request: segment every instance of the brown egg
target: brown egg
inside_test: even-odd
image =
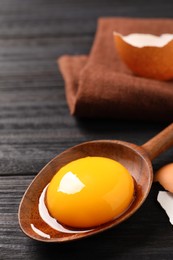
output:
[[[154,181],[156,181],[160,183],[166,190],[172,193],[173,193],[173,163],[169,163],[171,164],[168,164],[159,169],[156,173],[154,177]]]
[[[114,31],[115,46],[120,56],[123,61],[135,74],[143,77],[156,79],[159,80],[168,80],[173,79],[173,34],[164,34],[157,36],[150,34],[141,34],[137,33],[135,34],[131,34],[124,36]]]

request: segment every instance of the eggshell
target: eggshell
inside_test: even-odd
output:
[[[173,163],[169,163],[171,164],[168,164],[159,169],[156,173],[154,177],[154,181],[158,181],[164,188],[170,192],[172,192],[173,194]]]
[[[170,223],[173,225],[173,194],[169,192],[163,191],[159,191],[157,198],[158,201],[162,207],[165,211],[169,218]]]
[[[136,74],[143,77],[156,79],[159,80],[169,80],[173,78],[173,34],[164,34],[159,36],[155,36],[150,34],[132,34],[124,36],[114,31],[115,46],[121,58],[128,67]]]

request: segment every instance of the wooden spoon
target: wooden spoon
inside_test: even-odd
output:
[[[81,238],[95,234],[117,225],[131,216],[142,204],[145,200],[151,188],[153,177],[153,173],[151,161],[164,151],[173,146],[173,123],[160,133],[140,147],[134,144],[117,140],[103,140],[86,142],[73,147],[63,152],[48,163],[39,173],[32,182],[26,191],[21,201],[19,208],[18,217],[20,226],[24,233],[31,238],[41,241],[50,242],[59,242],[68,241]],[[93,229],[86,231],[80,230],[80,232],[68,233],[64,233],[60,231],[57,231],[52,228],[43,221],[39,214],[38,207],[40,195],[45,187],[50,181],[55,173],[63,166],[72,161],[79,158],[85,157],[88,156],[101,156],[111,158],[123,164],[129,171],[135,180],[136,184],[136,189],[135,200],[127,211],[119,217],[110,222],[104,224]],[[39,234],[33,230],[33,226],[37,230],[44,232]],[[50,238],[45,237],[41,234],[48,234]]]

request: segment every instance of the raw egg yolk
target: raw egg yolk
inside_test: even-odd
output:
[[[94,227],[112,220],[124,212],[129,206],[133,200],[134,192],[134,182],[132,177],[126,168],[115,160],[102,157],[86,157],[80,159],[74,160],[63,167],[55,174],[48,187],[46,195],[46,204],[50,215],[60,223],[71,227],[80,228],[89,228]]]

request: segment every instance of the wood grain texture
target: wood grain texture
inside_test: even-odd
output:
[[[96,236],[73,243],[48,245],[33,241],[25,236],[20,229],[17,218],[17,214],[19,203],[25,190],[33,178],[50,159],[66,149],[81,142],[96,139],[119,139],[141,145],[163,129],[167,125],[148,122],[128,122],[108,120],[78,120],[70,116],[64,94],[64,83],[56,64],[56,58],[63,54],[89,54],[96,28],[97,17],[104,16],[159,17],[172,17],[173,2],[169,1],[153,0],[148,4],[145,0],[137,1],[92,0],[85,1],[75,0],[71,1],[65,0],[0,0],[0,259],[65,259],[69,258],[75,259],[173,259],[172,247],[173,233],[167,217],[156,202],[157,193],[161,187],[154,183],[149,197],[140,210],[126,222],[117,227]],[[172,148],[153,162],[154,170],[167,163],[172,162]]]

